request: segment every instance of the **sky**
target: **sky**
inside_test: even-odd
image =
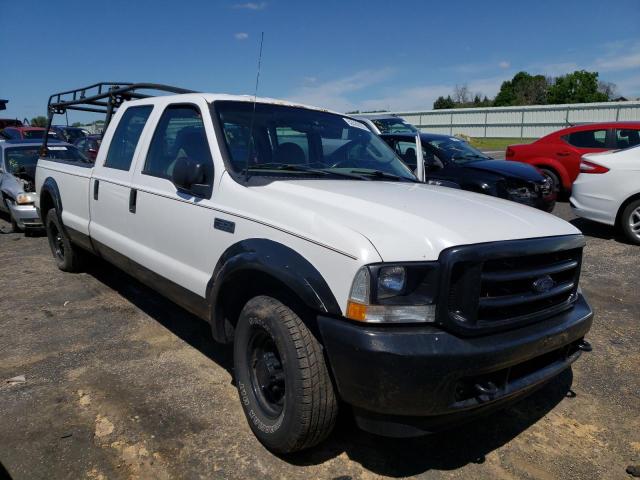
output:
[[[400,1],[296,0],[234,1],[202,0],[55,1],[0,0],[0,98],[9,99],[8,109],[0,117],[21,118],[44,115],[49,94],[102,81],[163,83],[208,92],[254,94],[260,35],[265,33],[258,95],[293,100],[339,111],[386,109],[399,111],[430,109],[436,97],[451,94],[456,85],[467,85],[471,91],[494,97],[502,83],[520,70],[554,77],[580,68],[600,72],[600,79],[615,83],[619,94],[629,98],[640,97],[640,0],[549,0],[509,1],[497,0]],[[86,114],[69,113],[69,122],[86,120]]]

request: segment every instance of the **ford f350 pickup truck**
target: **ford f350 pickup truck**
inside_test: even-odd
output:
[[[361,429],[392,436],[413,436],[442,429],[515,401],[569,367],[589,345],[584,339],[592,324],[592,312],[578,286],[584,238],[571,224],[544,212],[493,197],[420,183],[389,147],[360,122],[348,116],[278,100],[194,92],[151,84],[98,85],[50,97],[49,118],[73,108],[105,112],[107,127],[95,165],[49,157],[45,140],[37,167],[38,206],[58,268],[77,272],[92,254],[105,258],[210,323],[215,340],[234,343],[234,378],[248,423],[259,440],[274,452],[290,452],[316,445],[332,431],[339,405],[351,409]],[[152,88],[176,95],[149,96],[141,91]]]

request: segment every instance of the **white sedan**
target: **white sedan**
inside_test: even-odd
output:
[[[580,168],[580,173],[573,185],[570,203],[575,214],[581,217],[620,228],[628,239],[633,243],[640,245],[640,145],[628,149],[592,154],[587,154],[582,157]]]

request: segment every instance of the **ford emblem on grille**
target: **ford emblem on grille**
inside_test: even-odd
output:
[[[549,291],[555,285],[555,281],[548,275],[545,275],[533,281],[532,286],[533,290],[538,293],[544,293]]]

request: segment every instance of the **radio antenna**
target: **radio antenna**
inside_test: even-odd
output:
[[[263,48],[264,32],[261,32],[261,37],[258,61],[257,70],[255,89],[254,92],[253,107],[250,125],[250,138],[249,151],[247,157],[245,169],[245,181],[248,181],[249,177],[249,173],[250,161],[253,154],[254,142],[254,131],[253,133],[255,116],[257,96],[259,83],[261,64],[261,60]]]

